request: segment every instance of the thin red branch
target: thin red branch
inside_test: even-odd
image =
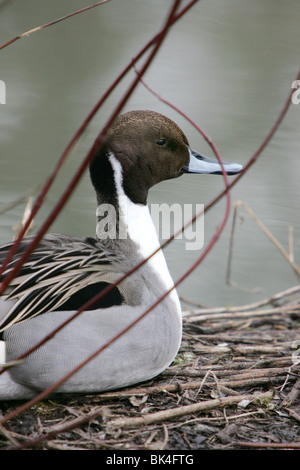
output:
[[[249,169],[252,164],[253,164],[269,142],[275,133],[283,119],[287,111],[291,101],[291,93],[274,125],[258,149],[248,162],[243,173],[234,179],[230,184],[226,184],[226,188],[208,205],[209,208],[217,202],[225,193],[228,197],[228,188],[232,187],[239,179],[244,172]],[[200,263],[210,250],[210,246],[217,240],[225,224],[228,217],[228,203],[227,205],[227,209],[221,225],[204,252],[191,267],[175,284],[175,287],[184,280]],[[169,294],[169,290],[162,298],[158,299],[156,303],[134,322],[127,327],[115,337],[117,338],[133,326],[159,303],[165,296]],[[21,412],[28,408],[41,399],[41,397],[46,391],[25,404],[24,410],[21,406],[18,412]],[[87,360],[91,360],[94,356],[110,345],[110,343],[116,339],[112,338],[107,344],[101,347],[101,351],[96,351],[91,357],[86,359],[83,363],[84,366]],[[10,413],[0,422],[2,423],[7,421],[19,413],[13,413],[12,417]],[[147,64],[143,67],[147,69]],[[300,77],[300,71],[297,77]]]
[[[274,449],[300,449],[300,442],[282,442],[278,443],[262,442],[252,442],[240,441],[236,444],[242,447],[254,448],[261,449],[269,449],[267,448]]]
[[[63,195],[36,235],[33,241],[19,259],[14,268],[0,285],[0,295],[4,293],[9,284],[16,275],[48,229],[64,206],[87,167],[89,162],[111,124],[126,102],[139,82],[136,78],[124,97],[115,110],[113,114],[98,136],[88,154]],[[2,264],[0,271],[0,277],[5,270],[8,264],[16,252],[33,219],[44,201],[45,197],[58,173],[73,147],[83,133],[89,123],[104,102],[132,67],[132,62],[130,62],[108,89],[94,107],[69,143],[59,160],[57,164],[38,197],[27,220]],[[145,73],[156,53],[169,28],[177,21],[199,0],[193,0],[180,12],[175,17],[175,13],[162,30],[151,39],[134,58],[135,63],[152,45],[156,45],[152,53],[143,67],[143,73]]]
[[[12,38],[6,42],[1,45],[0,46],[0,50],[4,49],[4,48],[20,39],[21,39],[48,27],[52,26],[56,24],[72,17],[76,15],[92,9],[98,6],[100,6],[111,1],[112,0],[103,0],[94,4],[73,12],[62,17],[52,21],[31,29]]]
[[[141,262],[121,277],[114,283],[107,287],[103,290],[97,295],[91,299],[74,314],[49,334],[43,338],[40,342],[25,352],[25,353],[18,357],[18,360],[22,360],[49,340],[69,323],[82,313],[83,311],[87,310],[96,302],[102,298],[106,295],[113,289],[119,285],[122,281],[128,277],[135,271],[145,264],[148,260],[150,258],[161,249],[173,240],[177,233],[176,233],[159,248],[154,252],[146,259]],[[194,222],[200,214],[197,214],[194,218],[185,225],[178,233]],[[0,376],[6,369],[4,368],[0,370]],[[188,5],[192,6],[195,2],[193,1]],[[179,14],[178,13],[177,17],[179,18],[183,15]],[[202,134],[204,132],[197,127]],[[184,10],[187,11],[187,6]],[[173,20],[172,24],[175,22]]]
[[[87,302],[76,312],[64,322],[62,323],[55,329],[38,343],[26,351],[25,353],[18,357],[18,361],[23,359],[47,342],[68,324],[72,321],[84,311],[88,310],[93,304],[104,297],[134,272],[144,265],[147,261],[168,244],[180,233],[193,223],[202,214],[197,214],[167,240],[163,243],[161,247],[156,250],[147,258],[142,261],[122,276],[116,281],[108,286]],[[196,129],[210,144],[215,154],[221,165],[226,188],[230,185],[227,177],[220,154],[216,146],[204,131],[190,118],[178,108],[163,98],[155,92],[143,81],[140,73],[138,73],[139,79],[146,87],[162,101],[182,115],[188,122],[193,125]],[[208,248],[207,254],[211,250],[218,237],[213,239]],[[4,367],[0,372],[0,376],[5,371]],[[229,192],[228,195],[228,209],[230,204],[229,197]],[[189,271],[186,272],[185,278],[189,275]],[[198,264],[203,260],[201,259]],[[190,268],[193,270],[196,268]]]
[[[11,414],[6,416],[0,423],[2,424],[8,420],[15,416],[15,412],[20,413],[42,400],[52,393],[61,385],[93,359],[130,330],[132,328],[146,316],[168,296],[170,292],[186,279],[197,267],[208,254],[218,239],[224,228],[229,216],[230,208],[230,194],[228,190],[226,195],[227,201],[225,214],[222,222],[206,248],[202,254],[184,274],[175,282],[173,287],[167,291],[160,297],[145,311],[132,322],[111,338],[103,345],[74,368],[67,374],[54,384],[23,405],[18,410],[14,410]],[[92,299],[81,308],[71,319],[72,320],[84,310],[88,309],[89,305],[95,302],[97,298],[105,294],[102,293]],[[219,153],[216,147],[214,145],[215,151],[222,166],[224,180],[227,187],[228,185],[228,179]],[[193,124],[199,132],[204,133],[202,132],[194,122]],[[41,346],[39,345],[34,346],[34,349]],[[48,336],[52,337],[54,333],[53,332]],[[128,273],[122,277],[126,277],[130,274]],[[144,264],[147,260],[145,260],[140,264]],[[65,323],[69,323],[70,319],[65,322]],[[26,355],[30,354],[27,350]],[[132,271],[138,268],[136,267]]]
[[[267,135],[263,142],[250,160],[249,163],[256,160],[278,128],[284,117],[289,107],[290,101],[290,97],[289,97],[270,131]],[[198,266],[211,249],[211,247],[219,237],[228,217],[228,212],[227,210],[225,216],[219,230],[215,234],[207,248],[191,267],[175,284],[175,288]],[[109,346],[114,341],[132,327],[153,309],[163,298],[169,294],[167,291],[164,296],[163,296],[134,322],[127,327],[110,340],[85,361],[76,368],[76,371],[85,365],[86,361],[90,360]],[[7,421],[18,414],[24,411],[34,404],[41,400],[50,393],[52,393],[52,386],[51,389],[47,389],[36,397],[25,404],[19,409],[15,410],[16,414],[5,416],[0,423],[1,424]],[[220,198],[220,194],[210,203],[209,208]],[[230,183],[227,188],[221,194],[222,196],[227,193],[228,195],[228,189],[233,185]],[[81,310],[86,309],[88,304],[97,300],[95,297],[85,305]],[[60,383],[53,385],[54,391],[60,384]],[[69,375],[61,380],[63,382],[69,378]],[[72,376],[75,370],[70,372]],[[300,76],[300,71],[297,75]],[[249,164],[245,166],[248,168]]]
[[[256,160],[274,135],[286,114],[291,102],[291,97],[292,93],[290,92],[289,96],[270,131],[265,138],[254,154],[249,160],[245,167],[244,171],[239,175],[229,184],[226,187],[207,207],[211,207],[225,194],[229,194],[227,190],[233,186],[245,172]],[[226,222],[228,216],[227,209],[220,228],[215,234],[207,248],[191,267],[175,284],[175,288],[198,266],[207,254],[212,246],[218,238]],[[83,364],[78,366],[79,367],[83,366],[88,361],[94,357],[107,347],[120,336],[125,333],[128,329],[132,327],[146,315],[153,308],[158,304],[156,302],[153,306],[141,315],[138,319],[123,330],[98,350],[90,357],[86,359]],[[23,411],[39,401],[48,395],[48,389],[40,394],[38,396],[31,400],[21,407],[19,412]],[[16,415],[13,411],[11,414],[4,417],[0,423],[1,424],[7,421]],[[300,70],[296,78],[300,77]],[[163,298],[169,294],[168,291],[163,297]],[[156,301],[159,302],[163,299],[161,298]],[[76,373],[72,371],[71,374]],[[86,309],[86,306],[82,307]]]
[[[139,82],[139,77],[136,77],[131,84],[104,127],[98,136],[84,161],[62,197],[34,239],[29,248],[31,248],[31,252],[47,230],[48,224],[50,225],[74,189],[87,165],[105,134],[122,108],[124,106]],[[157,37],[156,45],[154,47],[143,67],[141,73],[145,73],[156,54],[166,36],[169,29],[172,24],[173,17],[180,4],[181,0],[174,0],[173,5],[163,28]],[[36,403],[44,398],[39,398],[44,392],[23,405],[23,407],[20,407],[20,411],[16,410],[12,413],[14,416],[25,409],[29,408],[34,403]],[[1,422],[5,422],[11,418],[10,413]],[[30,256],[26,253],[30,250],[26,249],[25,255]],[[22,264],[19,261],[18,265],[20,265],[19,270]],[[55,386],[54,390],[60,385],[59,384]],[[51,393],[50,389],[46,396]]]
[[[286,115],[292,101],[292,95],[294,91],[293,88],[289,94],[283,107],[269,132],[261,144],[253,155],[244,166],[243,171],[234,178],[230,183],[229,188],[231,189],[249,169],[256,161],[266,147],[269,143],[275,134],[283,120]],[[218,196],[213,199],[206,209],[208,209],[211,207],[219,200],[224,196],[226,190],[221,192]],[[299,69],[296,80],[300,80],[300,69]]]

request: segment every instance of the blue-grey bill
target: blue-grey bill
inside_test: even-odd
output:
[[[215,159],[210,158],[205,156],[190,148],[189,149],[190,158],[189,161],[183,168],[183,171],[187,173],[208,174],[222,174],[222,168],[219,162]],[[239,163],[223,162],[224,168],[228,175],[238,174],[243,170],[243,166]]]

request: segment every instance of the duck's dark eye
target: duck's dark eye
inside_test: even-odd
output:
[[[162,146],[166,144],[166,140],[164,139],[159,139],[156,143],[158,144],[156,145]]]

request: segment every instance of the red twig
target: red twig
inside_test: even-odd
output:
[[[5,417],[0,423],[2,424],[18,414],[24,411],[38,402],[42,400],[55,391],[56,389],[93,359],[121,337],[125,334],[153,310],[158,305],[169,295],[171,291],[181,283],[191,274],[207,255],[218,239],[224,228],[229,216],[230,208],[230,194],[228,190],[226,195],[227,199],[226,210],[222,222],[206,248],[202,254],[184,274],[175,282],[173,287],[167,291],[160,297],[145,311],[132,322],[120,331],[88,357],[74,368],[67,374],[54,384],[23,405],[19,409],[15,410]],[[226,187],[228,187],[228,179],[219,153],[215,145],[213,145],[214,150],[221,164]],[[89,305],[95,302],[96,298],[92,299],[75,314],[72,319],[83,311],[87,309]],[[200,130],[198,126],[179,110],[177,111],[187,118],[201,134],[207,137],[203,130]],[[102,292],[98,297],[105,295],[103,290]],[[130,274],[128,273],[123,277],[127,277]],[[53,331],[48,338],[53,336]],[[132,271],[137,270],[136,266]],[[27,350],[26,355],[30,354]],[[141,264],[147,261],[145,259]],[[37,345],[33,348],[36,349]]]
[[[4,48],[20,39],[21,39],[41,30],[54,25],[65,20],[89,10],[98,6],[100,6],[111,1],[112,0],[103,0],[101,1],[76,11],[57,19],[39,26],[20,34],[9,40],[1,45],[0,46],[0,50],[4,49]]]
[[[267,144],[275,133],[283,119],[289,107],[291,100],[291,94],[289,97],[270,131],[258,149],[250,159],[245,168],[248,169],[256,160]],[[61,384],[59,383],[41,393],[29,401],[0,420],[0,425],[29,408],[34,404],[43,399],[50,393],[51,393]],[[94,357],[107,347],[120,336],[125,333],[128,329],[132,327],[146,315],[150,310],[156,306],[156,304],[162,300],[160,297],[157,302],[132,324],[127,327],[103,346],[76,368],[76,371],[84,365],[88,361]],[[200,263],[210,250],[210,246],[217,240],[221,231],[219,230],[214,236],[203,254],[179,280],[175,283],[175,287],[179,285]],[[235,180],[230,183],[227,188],[216,197],[209,205],[209,208],[226,193],[227,193],[229,188],[240,178],[236,176]],[[74,370],[61,380],[64,382],[71,375],[76,372]],[[223,222],[220,228],[224,226],[227,216],[225,215]],[[169,294],[168,291],[163,297],[163,298]],[[95,302],[94,298],[89,302]],[[300,77],[300,72],[299,72],[297,77]],[[85,309],[86,305],[82,308]]]
[[[300,449],[300,442],[279,442],[281,443],[253,442],[240,441],[236,444],[242,447],[254,448],[261,449],[269,449],[267,448],[274,449]]]
[[[73,190],[91,158],[98,147],[106,132],[128,99],[139,82],[139,77],[136,77],[119,103],[104,127],[98,136],[83,163],[80,167],[61,199],[44,224],[30,246],[31,250],[32,251],[47,229],[44,227],[48,224],[51,224],[55,217],[62,207]],[[170,27],[173,23],[172,20],[176,11],[180,5],[180,0],[175,0],[164,26],[161,31],[156,37],[156,43],[153,49],[143,67],[141,73],[144,74],[152,61],[164,39]],[[61,384],[59,382],[40,394],[38,396],[26,403],[21,407],[8,415],[1,420],[1,424],[8,421],[10,419],[39,401],[57,388]],[[86,307],[85,305],[77,314],[81,313]],[[62,379],[61,383],[65,381],[68,377]],[[75,371],[69,374],[73,375]],[[196,2],[191,2],[191,5]],[[28,250],[24,253],[27,254]],[[93,298],[92,301],[96,301]]]
[[[87,310],[96,302],[107,295],[110,291],[116,287],[134,272],[142,266],[160,250],[164,248],[168,244],[180,233],[193,223],[202,214],[196,214],[191,220],[182,227],[167,240],[155,251],[147,258],[142,261],[137,265],[126,273],[116,281],[104,289],[97,295],[84,304],[81,308],[49,334],[46,336],[38,343],[18,357],[18,361],[23,359],[47,342],[69,323],[72,321],[83,312]],[[143,82],[146,87],[162,101],[182,115],[188,122],[193,125],[196,129],[210,144],[215,154],[221,165],[226,188],[228,188],[229,184],[228,180],[219,151],[214,143],[202,129],[182,111],[150,89],[150,87]],[[177,283],[178,286],[199,264],[208,253],[216,242],[225,225],[225,222],[211,241],[202,257],[191,267]],[[226,220],[229,214],[229,208],[230,204],[229,193],[227,193],[227,207]],[[139,80],[142,81],[141,74],[138,72]],[[158,301],[159,302],[170,293],[168,291],[163,298]],[[4,369],[0,370],[0,375],[6,370]],[[106,347],[117,339],[110,342]],[[153,309],[153,305],[149,311]],[[135,324],[134,322],[130,328]]]
[[[38,343],[34,346],[26,351],[25,353],[18,357],[18,360],[24,359],[26,357],[44,344],[54,336],[69,323],[73,320],[84,311],[89,309],[93,304],[102,298],[110,292],[114,288],[120,284],[123,280],[131,275],[135,271],[148,261],[148,259],[154,255],[158,251],[172,241],[177,234],[175,234],[163,244],[161,248],[152,253],[149,258],[144,260],[121,277],[114,283],[102,290],[98,295],[91,299],[74,314],[67,320],[61,324],[54,330],[46,336]],[[194,6],[195,0],[185,7],[184,11],[186,12],[188,6]],[[184,228],[194,222],[198,214],[187,224]],[[0,375],[7,370],[5,369],[0,369]],[[179,18],[182,16],[182,12],[175,17]],[[175,20],[171,20],[171,24],[173,24]],[[182,229],[177,232],[180,233]],[[159,38],[157,34],[156,38]],[[199,130],[201,133],[203,131]]]
[[[215,198],[211,202],[207,207],[211,207],[222,197],[227,193],[228,195],[228,190],[234,185],[245,171],[249,169],[252,164],[256,161],[258,157],[271,139],[275,133],[287,112],[291,101],[291,92],[289,96],[270,131],[265,138],[262,143],[254,154],[249,160],[245,167],[244,171],[234,179],[231,183],[227,184],[225,189]],[[190,268],[175,284],[175,288],[198,266],[209,251],[211,246],[213,245],[218,238],[226,222],[227,216],[227,209],[219,230],[215,234],[211,240],[209,245],[203,253]],[[165,297],[170,293],[166,292],[164,296],[161,298],[145,312],[134,322],[123,330],[110,340],[85,361],[76,368],[76,371],[84,365],[88,361],[94,357],[107,347],[120,336],[125,333],[128,329],[132,327],[139,321]],[[25,410],[48,395],[50,389],[48,389],[21,407],[19,413]],[[13,412],[5,417],[0,422],[1,424],[7,421],[18,414],[18,413]],[[300,77],[300,70],[297,76],[297,78]],[[71,376],[75,371],[75,370],[70,372]],[[82,309],[87,309],[86,304]],[[89,302],[93,302],[97,299],[93,299]],[[63,378],[63,381],[70,377]],[[52,386],[50,392],[52,392]]]
[[[291,99],[291,94],[284,107],[278,117],[274,125],[266,137],[261,145],[246,165],[244,172],[253,164],[266,146],[278,128],[288,109]],[[191,267],[175,284],[176,286],[192,272],[200,263],[209,251],[211,246],[218,238],[226,222],[228,215],[228,203],[227,205],[227,209],[221,225],[219,229],[202,255]],[[134,325],[159,303],[169,292],[167,292],[162,298],[158,299],[156,303],[134,322],[113,338],[92,355],[92,357],[86,359],[83,364],[85,366],[86,361],[90,360],[102,350],[118,337]],[[238,175],[230,184],[226,183],[226,188],[206,207],[210,207],[216,203],[224,194],[228,195],[228,189],[234,185],[242,175]],[[45,391],[37,397],[27,403],[25,408],[21,407],[20,408],[18,412],[24,411],[24,409],[27,409],[42,398],[41,395],[47,391]],[[1,422],[5,422],[18,413],[13,413],[13,416],[11,414],[6,416]],[[51,393],[51,390],[48,389],[48,393]],[[144,74],[144,67],[142,70]],[[300,75],[299,72],[297,79]]]
[[[32,242],[21,255],[13,269],[0,285],[0,295],[4,293],[9,284],[19,271],[24,263],[30,255],[64,206],[87,167],[89,162],[111,124],[126,102],[139,82],[136,78],[133,83],[98,136],[89,152],[76,173],[65,192],[36,235]],[[23,227],[20,231],[14,243],[2,264],[0,271],[1,276],[15,253],[36,214],[44,201],[46,195],[59,171],[75,144],[83,133],[89,123],[104,102],[132,67],[132,62],[130,62],[108,89],[94,107],[69,143],[59,160],[48,180],[42,189],[33,207],[30,215]],[[174,14],[163,29],[148,42],[136,56],[134,59],[135,63],[151,46],[156,44],[154,49],[142,70],[142,74],[144,74],[154,57],[165,35],[170,27],[199,0],[193,0],[180,12],[176,16]]]
[[[20,231],[14,243],[2,264],[0,270],[0,278],[16,252],[18,247],[44,200],[46,195],[50,188],[64,162],[90,122],[100,108],[116,87],[126,75],[132,67],[132,63],[136,62],[144,55],[147,50],[159,40],[162,31],[161,31],[151,39],[125,68],[113,82],[96,104],[84,121],[67,146],[50,176],[38,196],[29,216],[26,222]],[[6,278],[5,282],[0,283],[0,295],[4,293],[9,284],[15,276],[31,253],[34,249],[38,242],[36,239],[28,250],[22,256],[9,277]],[[172,17],[169,24],[169,28],[178,21],[198,0],[191,0],[183,9]],[[57,20],[47,23],[44,27],[53,25],[74,15],[84,11],[87,9],[82,9]],[[80,174],[79,179],[88,164],[88,160],[83,168],[79,170]],[[49,220],[47,225],[46,232],[53,221]],[[101,4],[101,2],[86,8],[88,9]],[[56,215],[62,208],[66,202],[66,199],[62,204]],[[38,31],[42,27],[38,27],[31,31]],[[23,33],[20,37],[25,37],[27,33]]]
[[[266,147],[269,143],[278,129],[286,114],[291,103],[292,95],[294,91],[292,88],[282,109],[279,114],[274,124],[265,138],[261,144],[253,155],[244,166],[243,171],[234,178],[231,182],[229,186],[230,188],[234,186],[239,180],[249,169],[256,161]],[[213,205],[224,195],[224,190],[210,203],[209,207]],[[300,69],[299,69],[296,80],[300,80]]]

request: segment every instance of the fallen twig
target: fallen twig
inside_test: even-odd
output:
[[[267,443],[259,442],[250,442],[240,441],[236,443],[239,444],[237,445],[244,447],[261,448],[268,449],[266,448],[279,449],[300,449],[300,443],[298,442],[287,442],[275,443],[265,442]]]
[[[281,407],[288,407],[296,401],[300,394],[300,377],[295,383],[292,389],[291,390],[282,402],[281,405]]]
[[[272,305],[280,300],[284,299],[286,297],[295,295],[300,293],[300,286],[298,283],[297,285],[277,293],[270,297],[256,302],[244,305],[238,306],[227,307],[207,308],[209,307],[190,310],[186,310],[183,312],[183,316],[186,317],[190,315],[194,315],[199,313],[208,314],[214,313],[237,312],[242,312],[247,311],[249,312],[254,311],[258,308],[268,305]]]
[[[223,311],[219,313],[215,313],[211,310],[207,311],[206,309],[198,310],[191,312],[183,312],[183,317],[189,317],[189,321],[202,322],[214,319],[214,320],[219,319],[226,320],[230,319],[243,318],[247,319],[251,318],[268,316],[272,316],[275,314],[283,315],[284,314],[289,315],[293,313],[299,313],[299,304],[294,305],[288,305],[281,307],[271,308],[262,310],[252,311]]]
[[[144,425],[147,425],[159,422],[184,416],[189,414],[198,413],[220,407],[229,406],[237,404],[243,400],[250,400],[248,401],[271,399],[273,395],[272,392],[268,392],[260,394],[254,394],[223,397],[211,400],[207,400],[199,403],[195,403],[190,405],[186,405],[175,408],[159,411],[154,413],[131,418],[119,418],[109,422],[109,427],[128,428]]]

